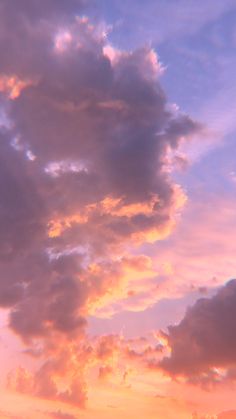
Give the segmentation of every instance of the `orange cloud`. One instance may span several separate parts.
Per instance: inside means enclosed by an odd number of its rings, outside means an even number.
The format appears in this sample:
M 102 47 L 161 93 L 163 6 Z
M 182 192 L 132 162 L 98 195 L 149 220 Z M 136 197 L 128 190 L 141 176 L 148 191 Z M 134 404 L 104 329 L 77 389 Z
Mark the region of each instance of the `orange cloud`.
M 32 82 L 28 81 L 22 80 L 16 75 L 6 76 L 8 75 L 0 75 L 0 92 L 6 93 L 6 94 L 9 98 L 10 99 L 14 100 L 15 99 L 20 95 L 22 90 L 26 87 L 32 84 Z

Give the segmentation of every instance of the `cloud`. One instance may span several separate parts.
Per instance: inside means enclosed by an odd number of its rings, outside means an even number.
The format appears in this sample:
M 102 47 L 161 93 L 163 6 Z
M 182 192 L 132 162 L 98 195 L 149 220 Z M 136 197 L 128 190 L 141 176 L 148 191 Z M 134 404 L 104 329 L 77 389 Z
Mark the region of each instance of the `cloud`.
M 66 413 L 64 413 L 59 410 L 60 411 L 52 412 L 50 413 L 52 418 L 57 419 L 75 419 L 77 418 L 73 415 Z
M 86 400 L 86 386 L 84 382 L 84 367 L 80 364 L 75 348 L 65 354 L 61 344 L 72 348 L 74 343 L 85 337 L 86 318 L 92 308 L 110 303 L 109 296 L 123 296 L 121 291 L 128 264 L 132 264 L 132 256 L 127 257 L 127 252 L 146 242 L 153 242 L 167 236 L 174 226 L 176 214 L 185 201 L 184 193 L 174 182 L 166 169 L 168 150 L 176 150 L 185 136 L 186 141 L 202 127 L 188 116 L 169 109 L 166 96 L 159 82 L 160 68 L 155 52 L 145 47 L 128 53 L 120 51 L 112 61 L 106 53 L 106 43 L 101 27 L 92 23 L 88 18 L 78 16 L 82 2 L 57 2 L 56 14 L 51 14 L 56 2 L 22 1 L 15 8 L 7 0 L 1 3 L 0 26 L 0 49 L 1 55 L 0 72 L 1 106 L 6 114 L 8 123 L 2 123 L 0 130 L 0 191 L 1 195 L 0 218 L 1 231 L 0 246 L 0 305 L 9 309 L 9 326 L 31 347 L 31 353 L 40 354 L 45 359 L 34 377 L 21 370 L 17 374 L 15 387 L 39 396 L 61 400 L 83 406 Z M 73 366 L 73 358 L 78 362 L 78 373 L 73 377 L 69 372 Z M 137 266 L 147 261 L 141 256 L 136 258 Z M 67 387 L 61 386 L 62 377 L 66 377 Z M 68 365 L 68 371 L 61 366 Z
M 164 371 L 174 376 L 184 376 L 194 383 L 207 383 L 211 381 L 219 382 L 224 380 L 231 368 L 235 366 L 236 360 L 235 354 L 236 342 L 236 337 L 234 331 L 234 320 L 236 303 L 236 280 L 232 280 L 222 287 L 212 298 L 201 298 L 191 307 L 187 311 L 182 321 L 177 326 L 169 326 L 167 336 L 168 344 L 171 351 L 170 356 L 163 359 L 160 364 Z
M 236 411 L 234 410 L 235 411 L 231 410 L 233 411 L 226 411 L 221 413 L 216 417 L 219 419 L 235 419 L 236 417 Z
M 46 399 L 65 402 L 78 407 L 83 408 L 87 400 L 87 386 L 85 382 L 85 373 L 90 361 L 92 353 L 89 349 L 79 344 L 79 340 L 73 342 L 63 339 L 60 340 L 60 335 L 56 338 L 48 339 L 41 355 L 41 362 L 38 368 L 33 372 L 21 366 L 16 369 L 9 372 L 7 379 L 7 385 L 8 389 L 29 395 Z
M 5 412 L 1 410 L 0 412 L 1 416 L 2 419 L 20 419 L 20 417 L 15 415 L 10 414 L 10 413 Z
M 72 13 L 81 12 L 82 7 L 86 6 L 86 0 L 43 0 L 40 2 L 36 0 L 31 1 L 29 0 L 19 0 L 16 5 L 9 4 L 8 0 L 3 0 L 1 3 L 1 8 L 8 18 L 8 19 L 13 21 L 17 17 L 23 20 L 23 16 L 30 20 L 36 21 L 43 18 L 47 18 L 54 19 L 62 16 L 64 19 L 66 15 L 71 15 Z

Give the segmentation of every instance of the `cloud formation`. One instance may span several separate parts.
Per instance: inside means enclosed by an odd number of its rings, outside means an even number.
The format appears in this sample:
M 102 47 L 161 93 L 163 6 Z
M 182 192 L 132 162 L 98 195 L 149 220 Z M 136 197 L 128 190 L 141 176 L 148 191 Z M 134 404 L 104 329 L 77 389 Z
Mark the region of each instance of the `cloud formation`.
M 189 138 L 202 128 L 191 118 L 170 109 L 164 92 L 159 82 L 160 68 L 156 54 L 147 47 L 127 53 L 115 50 L 106 43 L 102 27 L 79 15 L 83 4 L 76 1 L 59 1 L 55 10 L 55 1 L 44 2 L 21 0 L 16 6 L 6 0 L 1 2 L 0 31 L 0 105 L 4 116 L 0 129 L 0 193 L 1 197 L 0 216 L 1 233 L 0 244 L 0 306 L 10 310 L 9 325 L 26 342 L 32 345 L 34 351 L 50 357 L 43 365 L 36 379 L 26 376 L 22 369 L 16 382 L 26 385 L 32 393 L 83 405 L 86 398 L 82 377 L 72 377 L 68 390 L 60 390 L 52 376 L 60 377 L 67 371 L 61 367 L 61 352 L 57 353 L 55 342 L 79 340 L 84 335 L 87 315 L 110 296 L 115 299 L 116 291 L 122 299 L 123 273 L 127 263 L 127 250 L 146 242 L 153 242 L 167 236 L 173 227 L 176 213 L 186 200 L 180 187 L 174 183 L 166 169 L 168 151 L 177 149 L 180 142 Z M 63 361 L 65 366 L 72 356 L 68 354 Z M 53 362 L 51 358 L 52 347 L 56 354 Z M 41 346 L 38 339 L 43 339 Z
M 182 321 L 177 326 L 169 326 L 167 335 L 166 336 L 171 352 L 170 356 L 163 359 L 160 364 L 163 369 L 168 373 L 175 376 L 178 375 L 187 377 L 192 383 L 208 383 L 208 381 L 220 382 L 229 377 L 233 378 L 232 371 L 235 367 L 236 361 L 236 340 L 234 322 L 236 306 L 236 280 L 231 280 L 224 286 L 220 288 L 216 294 L 211 298 L 201 298 L 191 307 L 187 311 Z

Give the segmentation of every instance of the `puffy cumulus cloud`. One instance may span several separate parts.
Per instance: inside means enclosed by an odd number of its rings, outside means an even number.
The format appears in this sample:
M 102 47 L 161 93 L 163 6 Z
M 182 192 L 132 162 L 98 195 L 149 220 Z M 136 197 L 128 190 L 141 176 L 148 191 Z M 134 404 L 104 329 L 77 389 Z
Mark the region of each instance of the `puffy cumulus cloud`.
M 146 338 L 126 339 L 120 335 L 106 335 L 90 338 L 88 337 L 69 341 L 58 334 L 56 336 L 46 339 L 44 347 L 41 340 L 34 343 L 30 350 L 31 355 L 37 357 L 39 361 L 38 366 L 34 371 L 21 366 L 9 372 L 7 379 L 7 388 L 11 391 L 16 391 L 25 395 L 58 401 L 71 404 L 75 407 L 84 408 L 89 394 L 89 387 L 87 383 L 92 379 L 93 385 L 97 386 L 109 383 L 112 383 L 118 387 L 122 387 L 129 388 L 135 386 L 135 377 L 142 371 L 150 371 L 152 364 L 156 365 L 163 355 L 163 347 L 159 341 L 154 343 Z
M 39 359 L 38 366 L 34 372 L 21 366 L 9 372 L 7 379 L 7 386 L 9 390 L 45 399 L 55 400 L 70 404 L 82 408 L 85 406 L 87 399 L 87 386 L 86 381 L 91 374 L 99 379 L 106 379 L 109 371 L 113 371 L 112 366 L 117 366 L 118 358 L 122 341 L 118 336 L 112 335 L 102 336 L 93 340 L 81 338 L 73 339 L 64 338 L 58 333 L 53 336 L 47 337 L 43 344 L 42 339 L 35 340 L 28 352 Z
M 234 322 L 236 302 L 236 280 L 232 280 L 224 286 L 211 298 L 201 298 L 191 307 L 187 311 L 183 319 L 178 325 L 169 327 L 166 336 L 171 353 L 169 357 L 164 357 L 160 365 L 167 373 L 176 376 L 184 376 L 194 384 L 201 384 L 208 387 L 213 383 L 219 383 L 226 380 L 234 380 L 233 370 L 235 367 L 236 359 L 235 355 L 236 341 Z
M 107 335 L 96 338 L 93 344 L 94 360 L 93 364 L 98 365 L 98 378 L 112 382 L 117 379 L 119 383 L 126 386 L 127 385 L 131 386 L 133 382 L 133 377 L 141 370 L 150 370 L 153 364 L 157 364 L 163 356 L 164 347 L 159 340 L 151 340 L 147 338 L 140 338 L 126 339 L 120 335 Z
M 64 389 L 59 382 L 67 373 L 60 360 L 63 352 L 57 353 L 55 343 L 67 338 L 69 347 L 83 336 L 86 325 L 86 316 L 95 309 L 111 303 L 111 298 L 121 299 L 133 293 L 128 284 L 130 278 L 139 277 L 138 270 L 143 272 L 142 280 L 155 275 L 147 258 L 127 256 L 135 246 L 162 239 L 168 235 L 173 227 L 176 213 L 184 203 L 185 197 L 180 187 L 173 182 L 167 169 L 169 151 L 177 149 L 180 142 L 200 131 L 201 127 L 187 116 L 171 110 L 158 79 L 161 69 L 155 52 L 145 47 L 132 52 L 116 52 L 106 44 L 102 26 L 92 24 L 88 18 L 79 16 L 83 3 L 79 1 L 34 1 L 20 0 L 16 5 L 8 1 L 1 1 L 0 26 L 0 102 L 7 121 L 1 121 L 0 136 L 0 192 L 1 196 L 0 215 L 1 234 L 0 243 L 0 305 L 10 309 L 9 326 L 30 345 L 42 338 L 42 345 L 30 352 L 45 354 L 47 360 L 34 377 L 29 376 L 21 370 L 16 379 L 16 387 L 26 388 L 33 394 L 64 400 L 82 405 L 87 396 L 80 373 L 67 377 L 69 385 Z M 63 365 L 78 357 L 70 350 Z M 55 361 L 48 354 L 49 346 L 56 352 Z
M 56 345 L 55 339 L 51 339 L 50 346 L 47 341 L 47 347 L 43 347 L 42 362 L 39 368 L 34 373 L 23 367 L 19 367 L 8 374 L 7 383 L 8 389 L 46 399 L 62 401 L 80 407 L 84 407 L 87 399 L 87 386 L 85 382 L 85 373 L 90 361 L 91 355 L 91 351 L 89 347 L 85 347 L 71 342 L 69 343 L 64 340 L 60 340 L 58 335 Z
M 29 258 L 23 261 L 23 265 L 16 263 L 16 269 L 20 267 L 23 282 L 21 296 L 12 308 L 10 315 L 10 326 L 26 340 L 36 338 L 40 336 L 46 337 L 55 330 L 69 336 L 83 332 L 84 327 L 86 323 L 81 311 L 87 297 L 87 287 L 83 285 L 77 277 L 78 273 L 77 261 L 72 257 L 68 257 L 63 267 L 63 258 L 49 262 L 45 256 L 40 257 L 34 254 L 30 254 Z M 32 262 L 32 268 L 27 273 L 27 268 Z M 65 266 L 70 263 L 70 268 Z M 7 290 L 10 295 L 11 290 Z
M 143 309 L 161 297 L 161 295 L 158 296 L 158 286 L 157 271 L 153 268 L 151 259 L 142 254 L 135 256 L 124 256 L 109 263 L 94 263 L 89 265 L 85 277 L 90 289 L 87 308 L 89 313 L 98 317 L 110 317 L 115 313 L 125 309 L 138 311 Z M 139 300 L 144 299 L 143 306 Z M 148 293 L 153 293 L 149 297 Z
M 163 351 L 164 349 L 160 342 L 149 338 L 140 338 L 126 339 L 121 335 L 105 335 L 97 338 L 91 343 L 93 354 L 93 362 L 90 361 L 90 366 L 92 366 L 94 373 L 99 385 L 111 384 L 117 386 L 118 388 L 135 389 L 138 381 L 140 380 L 140 374 L 152 374 L 152 364 L 157 364 L 163 356 Z

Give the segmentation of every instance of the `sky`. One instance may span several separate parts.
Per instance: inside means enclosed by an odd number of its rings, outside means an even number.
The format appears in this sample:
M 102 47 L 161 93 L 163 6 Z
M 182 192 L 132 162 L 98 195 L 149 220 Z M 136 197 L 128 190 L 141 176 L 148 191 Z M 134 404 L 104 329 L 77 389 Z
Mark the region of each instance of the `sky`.
M 125 0 L 0 0 L 0 342 L 0 419 L 121 419 L 130 417 L 154 419 L 236 419 L 236 278 L 236 217 L 236 141 L 236 78 L 236 0 Z

